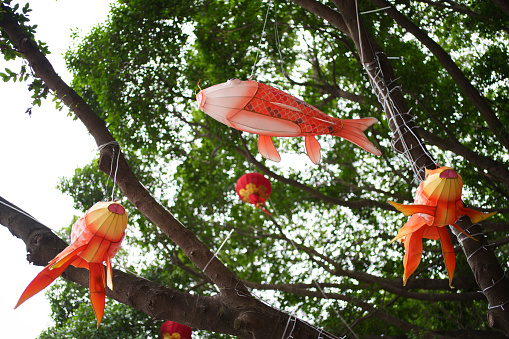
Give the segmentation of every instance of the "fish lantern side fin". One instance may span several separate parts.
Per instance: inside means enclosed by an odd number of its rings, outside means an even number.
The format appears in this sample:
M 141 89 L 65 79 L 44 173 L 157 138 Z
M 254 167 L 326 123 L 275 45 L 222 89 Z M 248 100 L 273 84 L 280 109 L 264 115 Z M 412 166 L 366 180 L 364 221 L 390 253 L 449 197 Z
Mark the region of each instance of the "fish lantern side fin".
M 260 154 L 267 159 L 275 162 L 279 162 L 281 161 L 281 157 L 273 143 L 271 136 L 259 135 L 258 148 Z
M 306 136 L 305 139 L 305 145 L 306 151 L 311 161 L 316 165 L 320 164 L 321 158 L 321 147 L 319 143 L 314 136 Z

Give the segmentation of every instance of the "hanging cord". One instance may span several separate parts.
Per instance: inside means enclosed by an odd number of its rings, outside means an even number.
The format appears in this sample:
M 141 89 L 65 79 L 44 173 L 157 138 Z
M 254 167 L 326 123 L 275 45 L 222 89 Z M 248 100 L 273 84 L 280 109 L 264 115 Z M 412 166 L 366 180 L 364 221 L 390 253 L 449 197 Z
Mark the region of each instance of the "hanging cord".
M 281 37 L 279 34 L 277 18 L 277 4 L 275 4 L 274 7 L 274 18 L 275 24 L 274 22 L 275 38 L 276 46 L 280 59 L 280 65 L 282 74 L 286 77 L 287 76 L 284 67 L 284 61 L 281 50 Z
M 289 317 L 283 334 L 282 339 L 286 339 L 293 338 L 292 334 L 295 328 L 296 322 L 297 322 L 297 318 L 295 316 L 291 315 Z M 290 323 L 291 322 L 293 322 L 293 326 L 288 336 L 286 338 L 285 336 Z
M 113 170 L 113 164 L 115 161 L 115 147 L 117 146 L 119 149 L 119 151 L 116 158 L 116 162 L 115 171 L 113 177 L 113 185 L 111 199 L 112 201 L 116 199 L 114 199 L 115 190 L 116 178 L 117 174 L 120 155 L 120 146 L 118 142 L 116 141 L 111 141 L 106 143 L 99 146 L 98 149 L 100 151 L 106 147 L 111 146 L 112 148 L 112 158 L 110 166 L 110 173 L 109 173 L 106 185 L 104 189 L 105 193 L 105 197 L 106 196 L 108 195 L 107 190 L 108 190 L 109 180 L 112 174 Z
M 39 221 L 34 217 L 20 209 L 16 208 L 15 206 L 2 201 L 1 199 L 0 202 L 0 203 L 8 207 L 17 212 L 22 214 L 31 219 L 41 224 L 43 224 Z
M 253 65 L 251 74 L 249 78 L 251 81 L 254 76 L 254 74 L 258 60 L 259 55 L 260 51 L 260 47 L 263 39 L 265 36 L 266 35 L 265 30 L 266 25 L 270 8 L 271 1 L 270 0 L 267 4 L 267 9 L 264 22 L 260 39 L 257 49 L 254 65 Z
M 227 236 L 217 250 L 214 254 L 213 256 L 207 263 L 202 271 L 205 272 L 205 271 L 214 258 L 216 258 L 217 255 L 223 246 L 230 237 L 234 230 L 232 229 L 228 234 Z

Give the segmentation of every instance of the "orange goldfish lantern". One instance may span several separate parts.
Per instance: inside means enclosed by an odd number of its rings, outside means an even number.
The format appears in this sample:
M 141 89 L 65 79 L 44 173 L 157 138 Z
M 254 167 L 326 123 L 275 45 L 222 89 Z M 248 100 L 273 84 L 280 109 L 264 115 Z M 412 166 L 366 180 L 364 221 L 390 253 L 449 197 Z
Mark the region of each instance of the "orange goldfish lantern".
M 265 158 L 277 162 L 281 160 L 280 156 L 274 145 L 271 137 L 293 137 L 304 136 L 306 150 L 309 157 L 314 164 L 318 164 L 321 158 L 320 145 L 314 136 L 328 134 L 341 137 L 376 155 L 381 155 L 380 151 L 368 140 L 362 131 L 379 121 L 375 118 L 344 120 L 329 116 L 303 101 L 289 94 L 277 89 L 255 81 L 242 81 L 238 79 L 231 79 L 224 83 L 215 85 L 200 91 L 197 95 L 197 101 L 200 109 L 211 117 L 220 122 L 236 129 L 259 135 L 258 150 Z
M 165 321 L 162 325 L 160 329 L 161 339 L 191 339 L 192 330 L 191 327 L 178 323 L 171 321 Z
M 113 201 L 108 202 L 99 202 L 94 205 L 79 219 L 72 225 L 71 244 L 56 256 L 34 279 L 24 291 L 15 307 L 16 308 L 29 298 L 39 292 L 53 282 L 71 264 L 76 267 L 86 268 L 90 271 L 89 286 L 91 303 L 99 326 L 103 315 L 105 303 L 105 275 L 103 263 L 105 260 L 107 269 L 107 286 L 112 290 L 112 268 L 110 260 L 118 251 L 125 234 L 128 218 L 127 213 L 122 205 Z
M 446 166 L 433 170 L 426 170 L 424 180 L 417 189 L 414 204 L 408 205 L 399 204 L 391 201 L 388 202 L 404 214 L 411 217 L 398 233 L 391 243 L 397 240 L 404 242 L 405 250 L 405 255 L 403 260 L 404 268 L 403 280 L 405 285 L 409 277 L 419 265 L 423 251 L 422 238 L 441 240 L 442 251 L 451 286 L 456 260 L 453 245 L 446 226 L 451 225 L 469 237 L 455 222 L 463 215 L 467 215 L 473 223 L 481 222 L 498 212 L 484 213 L 464 207 L 461 199 L 463 182 L 461 176 L 451 168 Z
M 260 208 L 269 215 L 271 214 L 263 208 L 265 202 L 270 196 L 272 188 L 269 180 L 259 173 L 254 172 L 245 174 L 239 178 L 236 184 L 236 191 L 242 201 L 255 205 L 258 208 Z

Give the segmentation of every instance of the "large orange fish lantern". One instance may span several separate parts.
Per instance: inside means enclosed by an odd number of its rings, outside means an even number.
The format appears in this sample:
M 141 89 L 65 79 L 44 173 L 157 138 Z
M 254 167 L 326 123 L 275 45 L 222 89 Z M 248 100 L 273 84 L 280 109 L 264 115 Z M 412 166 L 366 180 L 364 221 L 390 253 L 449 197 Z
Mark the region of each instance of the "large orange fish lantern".
M 277 89 L 255 81 L 242 81 L 238 79 L 231 79 L 224 83 L 215 85 L 201 91 L 196 95 L 199 108 L 217 121 L 239 130 L 259 135 L 258 150 L 265 158 L 277 162 L 282 160 L 272 141 L 272 136 L 281 137 L 293 137 L 304 136 L 306 150 L 309 157 L 314 164 L 318 164 L 321 158 L 320 145 L 316 139 L 316 135 L 328 134 L 341 137 L 376 155 L 381 155 L 380 151 L 368 140 L 362 131 L 379 121 L 375 118 L 344 120 L 329 116 L 303 101 L 289 94 Z
M 463 215 L 467 215 L 473 223 L 479 222 L 497 213 L 483 213 L 464 207 L 461 199 L 463 182 L 461 176 L 450 167 L 442 167 L 437 169 L 425 171 L 425 179 L 417 189 L 414 204 L 408 205 L 399 204 L 391 201 L 388 202 L 407 216 L 412 216 L 399 231 L 397 235 L 391 242 L 397 240 L 404 242 L 405 254 L 403 262 L 404 266 L 404 273 L 403 280 L 405 285 L 409 277 L 419 265 L 423 249 L 422 238 L 426 238 L 436 240 L 440 239 L 445 263 L 449 278 L 449 284 L 451 285 L 456 263 L 454 249 L 450 236 L 445 226 L 451 225 L 469 237 L 455 222 Z
M 165 321 L 162 325 L 160 329 L 161 339 L 191 339 L 192 330 L 191 327 L 178 323 L 171 321 Z
M 236 184 L 236 191 L 242 201 L 252 204 L 261 209 L 266 213 L 270 215 L 263 207 L 265 202 L 270 196 L 272 189 L 270 181 L 260 173 L 253 172 L 245 174 L 239 178 Z
M 113 289 L 112 276 L 112 268 L 110 260 L 118 251 L 125 234 L 128 218 L 127 213 L 122 205 L 116 202 L 99 202 L 94 205 L 79 219 L 72 225 L 71 244 L 56 256 L 34 279 L 24 291 L 15 307 L 16 308 L 29 298 L 51 284 L 69 265 L 89 269 L 89 281 L 90 297 L 99 328 L 104 311 L 105 301 L 105 275 L 103 262 L 106 262 L 107 271 L 106 280 L 108 288 Z

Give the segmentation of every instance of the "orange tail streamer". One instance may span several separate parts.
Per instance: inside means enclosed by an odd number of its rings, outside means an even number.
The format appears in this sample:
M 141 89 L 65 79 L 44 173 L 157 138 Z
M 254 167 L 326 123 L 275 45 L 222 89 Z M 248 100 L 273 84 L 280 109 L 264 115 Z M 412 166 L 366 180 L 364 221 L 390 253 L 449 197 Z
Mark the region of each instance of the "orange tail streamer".
M 15 309 L 28 299 L 42 290 L 52 283 L 57 277 L 61 275 L 64 271 L 78 256 L 76 253 L 81 249 L 77 249 L 73 252 L 74 254 L 67 257 L 68 259 L 59 266 L 55 268 L 50 268 L 52 264 L 48 264 L 32 281 L 27 287 L 24 291 L 17 303 Z
M 375 118 L 365 118 L 361 119 L 342 120 L 343 126 L 339 132 L 333 134 L 334 136 L 338 136 L 347 140 L 375 155 L 381 155 L 381 153 L 369 140 L 364 133 L 365 130 L 372 125 L 379 121 Z
M 449 278 L 449 286 L 453 289 L 452 281 L 455 269 L 456 261 L 453 243 L 446 228 L 444 227 L 435 227 L 438 231 L 440 238 L 442 248 L 442 252 L 444 259 Z
M 99 328 L 103 315 L 105 304 L 105 286 L 104 267 L 102 263 L 89 263 L 90 274 L 89 279 L 90 300 L 97 320 L 97 327 Z
M 405 248 L 405 255 L 403 260 L 404 268 L 404 273 L 403 280 L 405 286 L 407 281 L 411 274 L 415 271 L 419 264 L 421 260 L 423 248 L 422 239 L 422 235 L 425 228 L 421 228 L 413 233 L 407 235 L 404 242 Z
M 421 228 L 425 227 L 426 225 L 425 221 L 417 215 L 413 215 L 405 225 L 401 228 L 396 236 L 396 237 L 391 240 L 391 243 L 399 239 L 401 239 L 418 230 Z
M 260 207 L 262 210 L 263 211 L 268 215 L 271 216 L 271 214 L 265 209 L 263 205 L 260 205 Z

